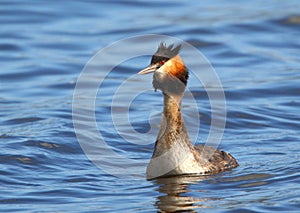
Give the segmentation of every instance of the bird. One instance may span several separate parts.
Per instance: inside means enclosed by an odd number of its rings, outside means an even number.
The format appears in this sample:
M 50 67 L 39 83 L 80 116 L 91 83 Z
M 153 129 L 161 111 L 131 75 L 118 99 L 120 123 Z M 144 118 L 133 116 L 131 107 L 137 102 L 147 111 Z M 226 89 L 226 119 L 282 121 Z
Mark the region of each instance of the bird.
M 153 79 L 152 83 L 155 91 L 160 90 L 163 95 L 163 109 L 161 122 L 152 157 L 147 167 L 146 175 L 147 179 L 152 179 L 169 176 L 188 175 L 213 175 L 236 167 L 239 165 L 236 159 L 228 152 L 222 151 L 210 146 L 200 145 L 195 146 L 191 143 L 187 129 L 182 114 L 182 100 L 189 77 L 188 69 L 179 54 L 181 48 L 181 44 L 174 46 L 174 44 L 167 45 L 162 41 L 151 59 L 150 65 L 138 72 L 139 75 L 153 73 Z

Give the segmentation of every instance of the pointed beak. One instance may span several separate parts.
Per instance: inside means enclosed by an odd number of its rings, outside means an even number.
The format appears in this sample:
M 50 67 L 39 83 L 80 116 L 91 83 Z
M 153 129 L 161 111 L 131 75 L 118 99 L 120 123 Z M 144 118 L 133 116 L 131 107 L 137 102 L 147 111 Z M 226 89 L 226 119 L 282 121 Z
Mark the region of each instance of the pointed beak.
M 150 65 L 142 70 L 137 73 L 139 74 L 148 74 L 156 71 L 159 67 L 159 65 L 157 64 L 154 64 Z

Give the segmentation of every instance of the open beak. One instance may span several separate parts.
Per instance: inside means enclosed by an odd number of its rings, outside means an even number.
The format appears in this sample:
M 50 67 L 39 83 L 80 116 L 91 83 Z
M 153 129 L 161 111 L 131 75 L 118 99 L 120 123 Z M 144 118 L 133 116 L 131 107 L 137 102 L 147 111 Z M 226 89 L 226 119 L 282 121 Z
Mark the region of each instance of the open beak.
M 150 65 L 142 70 L 137 73 L 139 74 L 148 74 L 154 72 L 159 68 L 159 64 L 153 64 L 151 65 Z

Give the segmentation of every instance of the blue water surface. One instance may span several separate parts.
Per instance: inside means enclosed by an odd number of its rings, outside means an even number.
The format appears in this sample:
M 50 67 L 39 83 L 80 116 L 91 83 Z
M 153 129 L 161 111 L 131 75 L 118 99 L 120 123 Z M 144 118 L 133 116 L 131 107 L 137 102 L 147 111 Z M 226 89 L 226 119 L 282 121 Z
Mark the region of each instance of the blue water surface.
M 298 0 L 276 1 L 226 1 L 222 0 L 194 2 L 173 1 L 169 2 L 157 1 L 21 1 L 0 1 L 0 151 L 0 212 L 169 212 L 180 211 L 211 212 L 297 212 L 300 208 L 300 67 L 300 4 Z M 225 131 L 219 148 L 229 152 L 238 159 L 240 166 L 234 170 L 207 177 L 174 177 L 148 181 L 144 178 L 122 178 L 112 175 L 91 161 L 81 147 L 75 134 L 72 117 L 72 101 L 75 85 L 85 65 L 97 51 L 120 39 L 152 33 L 168 35 L 181 39 L 193 45 L 207 57 L 221 80 L 225 92 L 227 117 Z M 120 122 L 121 131 L 125 134 L 135 129 L 139 133 L 144 133 L 144 137 L 127 134 L 141 144 L 131 143 L 119 135 L 111 118 L 112 97 L 121 84 L 149 63 L 150 57 L 140 57 L 123 62 L 106 79 L 97 95 L 95 113 L 99 130 L 111 149 L 123 156 L 147 162 L 151 157 L 159 123 L 162 100 L 160 93 L 151 90 L 151 76 L 133 77 L 119 95 L 120 100 L 125 100 L 130 92 L 142 91 L 132 102 L 128 110 L 122 101 L 115 103 L 117 119 L 124 118 L 124 123 Z M 190 132 L 199 134 L 197 144 L 205 141 L 210 130 L 211 116 L 210 104 L 205 88 L 214 85 L 201 85 L 191 76 L 188 88 L 193 96 L 186 95 L 183 101 L 183 110 Z M 189 105 L 197 100 L 201 124 L 200 131 L 193 129 L 194 109 Z M 99 64 L 108 65 L 115 54 L 108 54 Z M 133 47 L 138 47 L 130 42 L 128 46 L 128 56 Z M 186 64 L 193 63 L 194 58 L 188 58 Z M 99 75 L 104 75 L 107 70 L 99 70 Z

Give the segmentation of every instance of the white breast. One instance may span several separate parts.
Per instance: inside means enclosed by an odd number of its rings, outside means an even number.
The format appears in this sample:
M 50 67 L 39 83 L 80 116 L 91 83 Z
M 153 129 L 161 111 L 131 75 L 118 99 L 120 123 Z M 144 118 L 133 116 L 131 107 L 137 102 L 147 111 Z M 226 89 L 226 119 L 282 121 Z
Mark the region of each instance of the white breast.
M 169 175 L 191 174 L 195 174 L 204 173 L 204 169 L 201 166 L 196 160 L 193 154 L 189 148 L 187 147 L 182 147 L 182 145 L 173 145 L 172 148 L 163 154 L 157 157 L 152 158 L 147 168 L 147 179 L 151 179 L 162 176 Z

